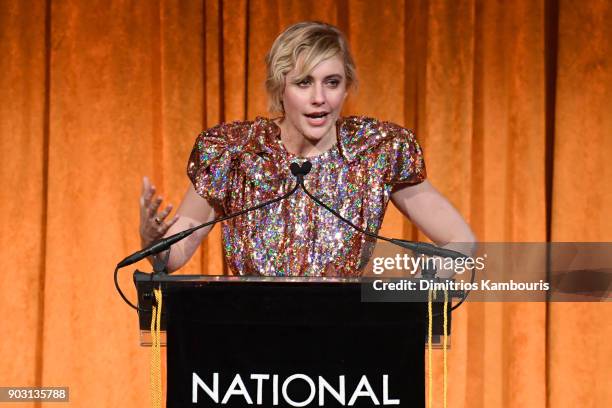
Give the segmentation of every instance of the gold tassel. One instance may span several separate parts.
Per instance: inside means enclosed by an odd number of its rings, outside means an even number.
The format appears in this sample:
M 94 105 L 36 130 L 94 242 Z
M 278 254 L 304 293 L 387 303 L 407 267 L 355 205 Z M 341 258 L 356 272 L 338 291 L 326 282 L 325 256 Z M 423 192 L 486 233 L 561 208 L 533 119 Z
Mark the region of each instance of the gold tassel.
M 150 375 L 151 389 L 151 402 L 153 408 L 161 408 L 162 404 L 162 389 L 161 366 L 161 320 L 162 298 L 162 293 L 160 287 L 153 290 L 156 302 L 152 307 L 151 332 L 151 371 Z

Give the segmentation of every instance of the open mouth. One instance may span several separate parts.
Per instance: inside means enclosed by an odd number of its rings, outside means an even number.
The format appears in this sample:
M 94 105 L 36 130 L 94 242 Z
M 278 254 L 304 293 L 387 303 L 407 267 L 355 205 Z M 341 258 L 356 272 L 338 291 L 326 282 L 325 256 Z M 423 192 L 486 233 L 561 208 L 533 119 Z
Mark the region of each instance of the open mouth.
M 329 114 L 329 112 L 312 112 L 314 113 L 305 114 L 305 116 L 306 116 L 313 119 L 318 119 L 323 118 Z

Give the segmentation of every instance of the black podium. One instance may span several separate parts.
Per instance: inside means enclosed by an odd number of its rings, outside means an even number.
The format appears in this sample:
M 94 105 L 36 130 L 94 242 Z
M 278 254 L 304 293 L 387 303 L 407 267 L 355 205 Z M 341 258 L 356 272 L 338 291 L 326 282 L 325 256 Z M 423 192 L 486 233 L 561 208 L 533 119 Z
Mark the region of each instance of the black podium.
M 140 308 L 150 311 L 153 285 L 160 285 L 163 295 L 162 329 L 167 330 L 167 407 L 331 407 L 373 407 L 382 406 L 425 407 L 424 344 L 426 334 L 427 314 L 426 303 L 369 303 L 361 301 L 361 279 L 330 278 L 283 278 L 168 275 L 152 275 L 136 272 L 134 276 Z M 141 329 L 149 330 L 151 313 L 139 312 Z

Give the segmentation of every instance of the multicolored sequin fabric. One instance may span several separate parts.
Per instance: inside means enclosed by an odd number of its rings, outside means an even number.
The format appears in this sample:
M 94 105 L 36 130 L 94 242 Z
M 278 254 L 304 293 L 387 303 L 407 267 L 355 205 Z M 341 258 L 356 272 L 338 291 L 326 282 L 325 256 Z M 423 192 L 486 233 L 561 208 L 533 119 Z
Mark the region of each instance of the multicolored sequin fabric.
M 305 178 L 305 187 L 326 204 L 357 225 L 372 232 L 377 232 L 380 228 L 393 185 L 398 183 L 417 184 L 427 178 L 421 149 L 413 133 L 397 125 L 363 117 L 348 117 L 339 119 L 336 124 L 338 141 L 333 148 L 315 157 L 302 158 L 289 153 L 281 143 L 280 129 L 272 120 L 260 117 L 253 121 L 236 122 L 219 125 L 199 134 L 190 158 L 187 171 L 196 191 L 211 203 L 217 214 L 230 214 L 256 205 L 284 194 L 293 188 L 296 180 L 289 170 L 292 162 L 301 163 L 309 159 L 313 168 Z M 299 190 L 289 198 L 230 220 L 223 223 L 223 243 L 228 264 L 234 274 L 273 276 L 358 276 L 369 260 L 375 244 L 373 239 L 365 237 L 316 204 L 303 191 Z

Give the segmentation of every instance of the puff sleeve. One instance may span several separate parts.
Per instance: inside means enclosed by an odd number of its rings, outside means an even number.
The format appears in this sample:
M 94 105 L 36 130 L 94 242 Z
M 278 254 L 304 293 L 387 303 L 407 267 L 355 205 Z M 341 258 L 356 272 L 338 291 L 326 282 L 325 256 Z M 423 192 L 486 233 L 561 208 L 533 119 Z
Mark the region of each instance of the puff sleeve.
M 204 198 L 218 211 L 224 211 L 224 205 L 229 189 L 229 176 L 236 159 L 242 150 L 242 142 L 244 131 L 239 123 L 218 125 L 201 133 L 197 137 L 188 162 L 187 173 L 197 193 Z
M 382 121 L 373 118 L 353 116 L 346 119 L 341 129 L 340 142 L 342 153 L 348 162 L 354 162 L 358 159 L 367 158 L 371 171 L 381 176 L 382 180 L 385 184 L 396 184 L 400 183 L 413 184 L 418 184 L 426 179 L 426 172 L 422 149 L 412 131 L 390 122 Z
M 422 183 L 426 178 L 426 168 L 422 149 L 415 136 L 412 131 L 394 124 L 387 123 L 384 125 L 387 138 L 385 149 L 389 159 L 387 176 L 385 182 L 392 184 L 398 184 L 403 183 L 412 185 Z

